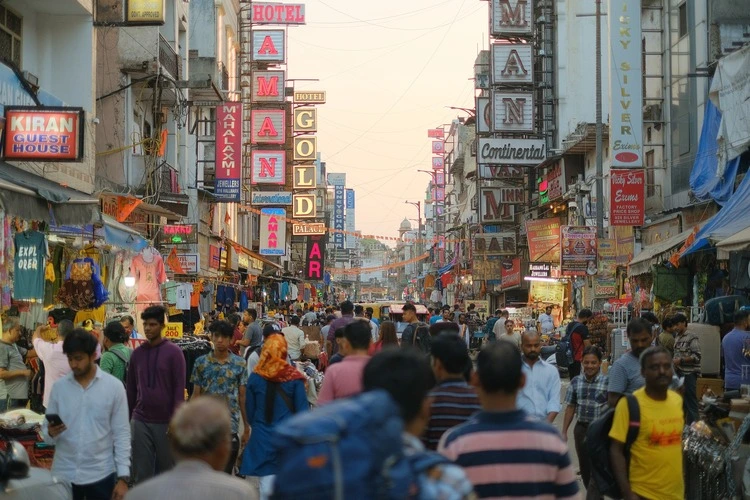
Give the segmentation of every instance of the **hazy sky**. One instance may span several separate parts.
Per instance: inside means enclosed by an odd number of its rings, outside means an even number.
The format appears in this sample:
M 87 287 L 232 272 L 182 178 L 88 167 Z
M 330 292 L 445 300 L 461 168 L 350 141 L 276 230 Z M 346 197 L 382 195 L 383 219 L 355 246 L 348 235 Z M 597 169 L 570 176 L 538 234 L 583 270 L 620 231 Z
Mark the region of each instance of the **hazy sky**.
M 326 90 L 328 103 L 318 106 L 318 148 L 329 172 L 346 172 L 347 187 L 356 189 L 356 228 L 367 234 L 395 236 L 404 217 L 417 219 L 416 208 L 403 202 L 422 200 L 430 175 L 415 170 L 430 169 L 430 143 L 426 130 L 449 122 L 463 112 L 447 109 L 451 106 L 474 108 L 473 64 L 477 51 L 487 44 L 488 3 L 476 0 L 380 0 L 372 2 L 361 0 L 302 0 L 306 5 L 307 25 L 288 29 L 288 79 L 316 78 L 318 82 L 295 82 L 297 90 Z

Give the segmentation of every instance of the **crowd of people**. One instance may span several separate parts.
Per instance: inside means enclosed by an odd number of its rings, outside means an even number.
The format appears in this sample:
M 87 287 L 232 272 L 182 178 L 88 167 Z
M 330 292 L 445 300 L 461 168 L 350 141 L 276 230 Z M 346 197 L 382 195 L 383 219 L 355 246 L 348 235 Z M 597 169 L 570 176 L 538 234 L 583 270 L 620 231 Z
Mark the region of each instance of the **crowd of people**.
M 399 340 L 395 322 L 375 319 L 371 312 L 346 300 L 323 316 L 321 338 L 328 363 L 315 405 L 308 396 L 311 380 L 300 367 L 309 339 L 301 327 L 321 318 L 313 309 L 292 315 L 283 323 L 258 321 L 258 312 L 251 309 L 211 323 L 207 328 L 214 350 L 196 360 L 189 374 L 182 351 L 164 336 L 166 310 L 152 305 L 141 314 L 144 343 L 132 351 L 124 344 L 133 333 L 132 318 L 106 324 L 101 344 L 90 332 L 63 321 L 56 325 L 59 342 L 43 341 L 44 327 L 34 333 L 33 348 L 46 367 L 43 401 L 47 417 L 41 430 L 45 441 L 55 446 L 52 474 L 72 485 L 74 499 L 218 498 L 283 498 L 285 483 L 274 483 L 284 465 L 277 432 L 321 418 L 318 428 L 343 405 L 366 404 L 362 397 L 373 391 L 385 392 L 398 410 L 402 439 L 395 458 L 431 464 L 412 478 L 411 498 L 579 498 L 579 483 L 567 442 L 570 428 L 586 498 L 602 498 L 591 434 L 598 421 L 610 417 L 606 437 L 611 444 L 607 463 L 624 498 L 683 499 L 681 439 L 683 426 L 697 418 L 697 399 L 690 399 L 700 367 L 700 346 L 680 313 L 656 324 L 642 318 L 630 320 L 625 331 L 631 348 L 603 374 L 603 352 L 590 342 L 586 325 L 593 313 L 584 308 L 567 327 L 566 336 L 571 347 L 570 383 L 564 396 L 558 368 L 541 358 L 542 335 L 549 332 L 548 320 L 540 315 L 536 326 L 519 333 L 501 310 L 484 327 L 494 333 L 472 360 L 469 338 L 470 311 L 454 316 L 449 307 L 426 322 L 419 321 L 414 304 L 403 305 L 403 331 Z M 19 324 L 6 319 L 0 349 L 0 374 L 7 396 L 3 401 L 8 408 L 25 407 L 26 393 L 15 384 L 29 378 L 20 349 L 15 349 Z M 748 328 L 748 314 L 741 311 L 736 318 L 738 333 Z M 295 480 L 312 486 L 317 482 L 301 470 Z M 729 375 L 732 366 L 728 359 L 727 386 L 738 385 L 740 378 Z M 552 425 L 562 411 L 562 431 Z M 640 423 L 634 435 L 634 419 Z

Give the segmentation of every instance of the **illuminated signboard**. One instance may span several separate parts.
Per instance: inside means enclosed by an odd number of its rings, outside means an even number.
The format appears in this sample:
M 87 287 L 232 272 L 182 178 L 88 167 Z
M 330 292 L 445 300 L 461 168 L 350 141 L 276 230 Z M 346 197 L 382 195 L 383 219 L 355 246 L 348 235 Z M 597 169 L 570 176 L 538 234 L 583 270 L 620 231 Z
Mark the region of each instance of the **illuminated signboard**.
M 305 268 L 305 278 L 309 280 L 322 280 L 325 263 L 325 235 L 319 235 L 315 236 L 309 236 L 307 239 L 307 244 Z
M 286 170 L 286 152 L 279 150 L 253 150 L 251 154 L 251 184 L 268 184 L 281 185 L 285 184 Z
M 314 218 L 317 216 L 316 199 L 314 192 L 307 194 L 295 194 L 293 197 L 293 218 L 299 219 Z
M 232 202 L 240 201 L 241 186 L 240 188 L 242 164 L 242 103 L 236 102 L 230 102 L 218 106 L 216 113 L 215 186 L 214 192 L 217 201 Z
M 280 256 L 285 255 L 286 241 L 286 210 L 279 208 L 262 208 L 260 218 L 260 238 L 259 253 L 263 255 Z
M 326 91 L 295 91 L 293 95 L 293 99 L 295 103 L 318 104 L 324 104 L 326 101 Z
M 445 133 L 444 129 L 440 128 L 435 128 L 437 129 L 428 129 L 428 138 L 437 138 L 441 139 L 445 137 Z
M 197 244 L 197 234 L 198 236 L 197 224 L 173 224 L 162 226 L 158 236 L 158 243 L 164 245 L 191 244 Z
M 253 82 L 251 98 L 253 102 L 283 102 L 285 94 L 284 90 L 285 86 L 285 71 L 257 71 L 253 73 Z
M 127 0 L 127 5 L 126 20 L 128 23 L 149 25 L 147 24 L 161 25 L 165 23 L 165 15 L 164 0 Z
M 253 190 L 251 193 L 251 205 L 258 206 L 269 206 L 292 205 L 292 192 L 270 192 Z
M 280 28 L 275 30 L 257 30 L 253 31 L 253 60 L 261 62 L 269 62 L 284 63 L 286 54 L 285 49 L 285 32 Z
M 248 15 L 253 24 L 272 24 L 295 25 L 305 25 L 305 4 L 288 4 L 269 2 L 253 2 L 249 10 Z
M 294 116 L 293 131 L 301 133 L 316 132 L 317 130 L 317 108 L 296 108 L 294 111 Z
M 62 107 L 46 108 L 5 106 L 5 140 L 4 155 L 6 160 L 31 161 L 80 161 L 83 157 L 84 123 L 84 112 L 82 108 L 68 108 Z
M 293 223 L 292 226 L 292 234 L 296 236 L 305 235 L 321 235 L 326 234 L 326 228 L 324 223 Z
M 317 138 L 313 136 L 301 136 L 299 137 L 294 137 L 293 141 L 294 145 L 294 152 L 293 159 L 296 161 L 314 161 L 317 156 Z
M 284 144 L 286 136 L 286 112 L 283 110 L 253 110 L 251 117 L 251 128 L 252 132 L 251 137 L 252 144 Z

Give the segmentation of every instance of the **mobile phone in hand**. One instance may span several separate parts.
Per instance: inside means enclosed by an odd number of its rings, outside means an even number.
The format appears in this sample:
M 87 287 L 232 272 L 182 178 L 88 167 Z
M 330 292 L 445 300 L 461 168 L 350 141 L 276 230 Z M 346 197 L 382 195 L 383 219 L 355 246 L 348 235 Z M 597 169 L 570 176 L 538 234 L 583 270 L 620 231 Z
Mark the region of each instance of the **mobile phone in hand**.
M 49 423 L 54 426 L 59 426 L 63 424 L 63 422 L 58 414 L 46 414 L 46 418 Z

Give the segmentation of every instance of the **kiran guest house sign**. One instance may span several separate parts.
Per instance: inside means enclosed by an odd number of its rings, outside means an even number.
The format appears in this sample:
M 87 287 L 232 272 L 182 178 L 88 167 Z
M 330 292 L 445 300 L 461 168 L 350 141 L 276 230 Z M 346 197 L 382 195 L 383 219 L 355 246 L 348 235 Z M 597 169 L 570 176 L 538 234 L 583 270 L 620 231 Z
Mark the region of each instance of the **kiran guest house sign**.
M 72 108 L 60 107 L 52 108 L 18 107 L 5 106 L 5 135 L 4 156 L 6 160 L 31 161 L 79 161 L 83 158 L 84 113 L 83 108 Z

